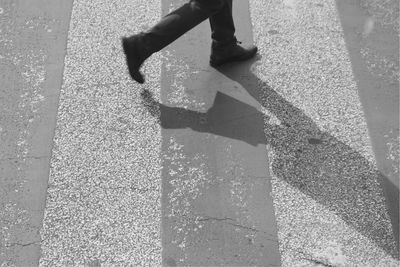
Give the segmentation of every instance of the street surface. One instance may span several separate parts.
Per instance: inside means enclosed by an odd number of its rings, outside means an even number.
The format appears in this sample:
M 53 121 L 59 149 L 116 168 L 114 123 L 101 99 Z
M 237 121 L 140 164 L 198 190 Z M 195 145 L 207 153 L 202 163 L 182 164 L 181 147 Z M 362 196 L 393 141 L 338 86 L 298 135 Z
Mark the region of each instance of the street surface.
M 147 82 L 142 85 L 133 82 L 128 75 L 120 39 L 151 27 L 163 16 L 187 1 L 181 0 L 74 0 L 0 0 L 0 266 L 353 266 L 399 266 L 399 6 L 397 0 L 234 0 L 234 16 L 238 40 L 258 45 L 258 56 L 246 62 L 229 64 L 217 69 L 208 65 L 211 40 L 208 20 L 204 22 L 146 61 L 142 68 Z

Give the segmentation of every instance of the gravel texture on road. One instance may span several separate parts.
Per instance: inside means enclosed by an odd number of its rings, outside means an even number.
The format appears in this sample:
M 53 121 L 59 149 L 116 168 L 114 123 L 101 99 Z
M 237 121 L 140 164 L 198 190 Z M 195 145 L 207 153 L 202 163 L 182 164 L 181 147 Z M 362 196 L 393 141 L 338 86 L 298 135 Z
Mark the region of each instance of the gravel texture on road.
M 369 137 L 368 129 L 346 45 L 335 1 L 313 1 L 279 0 L 268 1 L 254 0 L 250 2 L 255 40 L 259 47 L 262 58 L 254 67 L 254 80 L 258 81 L 260 91 L 252 92 L 260 101 L 269 117 L 265 122 L 265 128 L 272 178 L 274 205 L 277 218 L 279 240 L 283 266 L 308 266 L 318 264 L 329 266 L 390 266 L 395 264 L 396 248 L 389 216 L 379 179 L 387 179 L 377 169 L 376 162 Z M 243 80 L 244 87 L 251 82 Z
M 145 110 L 140 101 L 140 87 L 132 82 L 128 74 L 122 49 L 120 38 L 136 33 L 157 21 L 160 15 L 160 1 L 85 1 L 75 0 L 73 7 L 68 38 L 64 72 L 51 165 L 47 199 L 42 236 L 42 257 L 39 263 L 43 266 L 59 266 L 111 264 L 145 266 L 155 266 L 161 263 L 160 220 L 160 127 L 156 120 Z M 153 56 L 144 67 L 147 77 L 145 88 L 153 91 L 156 96 L 159 92 L 160 60 L 159 56 Z

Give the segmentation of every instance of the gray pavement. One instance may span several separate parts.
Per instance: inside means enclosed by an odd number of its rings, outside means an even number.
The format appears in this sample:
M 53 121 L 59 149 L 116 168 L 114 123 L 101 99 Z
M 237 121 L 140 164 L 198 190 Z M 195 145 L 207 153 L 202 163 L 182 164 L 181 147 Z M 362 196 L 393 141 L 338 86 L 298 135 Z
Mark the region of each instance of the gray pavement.
M 35 1 L 13 1 L 1 0 L 0 5 L 0 186 L 0 266 L 36 266 L 40 256 L 41 237 L 39 232 L 42 227 L 51 154 L 64 63 L 66 39 L 72 5 L 72 1 L 39 0 Z
M 158 107 L 161 113 L 163 166 L 162 176 L 163 182 L 162 201 L 163 205 L 162 228 L 164 264 L 168 266 L 280 266 L 280 260 L 274 210 L 272 204 L 270 178 L 264 144 L 243 140 L 239 137 L 250 138 L 252 134 L 263 136 L 263 117 L 259 115 L 260 103 L 251 98 L 235 81 L 226 78 L 223 74 L 208 66 L 208 57 L 210 50 L 210 40 L 202 37 L 210 34 L 208 20 L 200 25 L 195 31 L 188 33 L 165 50 L 161 84 L 161 103 Z M 237 37 L 243 41 L 252 42 L 252 30 L 248 3 L 244 1 L 236 1 Z M 164 12 L 179 6 L 186 1 L 163 1 Z
M 0 78 L 0 262 L 1 266 L 103 266 L 118 265 L 149 266 L 399 266 L 399 43 L 398 4 L 395 0 L 329 1 L 270 0 L 233 1 L 238 39 L 258 44 L 259 53 L 256 59 L 215 69 L 208 65 L 210 29 L 207 20 L 162 51 L 152 56 L 143 67 L 147 80 L 144 85 L 135 84 L 128 76 L 119 38 L 148 28 L 162 16 L 186 1 L 133 0 L 111 1 L 10 1 L 2 0 L 0 4 Z

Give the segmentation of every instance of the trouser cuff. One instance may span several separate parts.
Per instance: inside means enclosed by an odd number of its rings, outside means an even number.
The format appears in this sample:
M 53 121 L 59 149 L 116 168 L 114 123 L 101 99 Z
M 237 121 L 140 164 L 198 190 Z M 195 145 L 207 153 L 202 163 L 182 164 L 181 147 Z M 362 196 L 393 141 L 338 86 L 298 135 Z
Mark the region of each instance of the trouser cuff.
M 228 46 L 235 45 L 237 44 L 237 40 L 235 36 L 226 40 L 221 41 L 213 40 L 212 43 L 212 49 L 215 50 L 226 48 Z

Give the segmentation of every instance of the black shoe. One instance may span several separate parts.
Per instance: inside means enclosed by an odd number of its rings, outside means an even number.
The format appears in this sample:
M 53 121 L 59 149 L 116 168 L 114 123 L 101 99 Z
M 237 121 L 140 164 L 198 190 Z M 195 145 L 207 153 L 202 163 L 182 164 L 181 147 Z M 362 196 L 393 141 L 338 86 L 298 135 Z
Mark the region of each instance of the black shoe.
M 230 62 L 241 61 L 247 60 L 255 56 L 257 52 L 257 47 L 253 45 L 241 46 L 241 42 L 236 42 L 233 44 L 231 44 L 224 47 L 216 48 L 212 48 L 210 59 L 210 66 L 216 67 Z
M 122 44 L 124 52 L 126 56 L 126 60 L 128 67 L 129 72 L 132 79 L 139 83 L 144 83 L 144 77 L 139 70 L 144 61 L 147 57 L 149 56 L 145 54 L 141 45 L 141 35 L 140 34 L 125 38 L 127 37 L 122 38 Z

